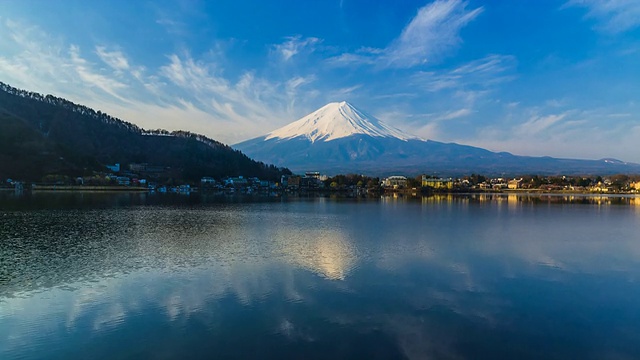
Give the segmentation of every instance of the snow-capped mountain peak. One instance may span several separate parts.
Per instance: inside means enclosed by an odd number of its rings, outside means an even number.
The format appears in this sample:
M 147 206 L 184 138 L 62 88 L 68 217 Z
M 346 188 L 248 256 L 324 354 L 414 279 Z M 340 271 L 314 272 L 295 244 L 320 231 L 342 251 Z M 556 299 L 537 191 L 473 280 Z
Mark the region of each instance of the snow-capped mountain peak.
M 409 135 L 398 129 L 386 124 L 374 117 L 356 108 L 352 105 L 345 101 L 330 103 L 296 121 L 274 131 L 266 135 L 265 140 L 274 139 L 288 139 L 300 137 L 305 137 L 312 142 L 321 141 L 325 142 L 354 135 L 360 134 L 375 137 L 397 138 L 402 140 L 417 139 L 417 137 Z
M 416 174 L 424 171 L 451 175 L 468 173 L 509 174 L 515 175 L 525 173 L 592 173 L 597 170 L 606 173 L 640 173 L 640 164 L 624 163 L 614 159 L 587 160 L 558 159 L 547 157 L 531 157 L 514 155 L 503 152 L 499 153 L 471 146 L 433 141 L 426 141 L 409 135 L 386 124 L 345 102 L 331 103 L 300 119 L 267 135 L 254 138 L 233 146 L 250 157 L 263 162 L 285 167 L 299 173 L 311 170 L 332 174 L 364 173 L 377 176 L 381 174 Z

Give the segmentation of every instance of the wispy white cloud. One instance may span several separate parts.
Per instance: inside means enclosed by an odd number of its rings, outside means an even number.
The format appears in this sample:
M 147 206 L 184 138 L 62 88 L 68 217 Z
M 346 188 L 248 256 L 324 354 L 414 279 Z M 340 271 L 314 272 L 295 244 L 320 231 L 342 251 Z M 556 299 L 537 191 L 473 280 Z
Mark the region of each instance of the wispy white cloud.
M 317 44 L 322 41 L 318 38 L 314 37 L 310 37 L 304 38 L 299 35 L 291 37 L 287 37 L 285 42 L 273 46 L 273 51 L 284 61 L 288 61 L 295 56 L 303 51 L 308 51 L 312 52 Z
M 270 80 L 256 75 L 255 71 L 244 71 L 235 81 L 224 75 L 224 70 L 215 58 L 222 55 L 215 48 L 207 57 L 215 59 L 206 61 L 194 58 L 188 53 L 167 55 L 167 63 L 155 69 L 148 69 L 132 62 L 123 51 L 111 50 L 101 45 L 96 46 L 93 52 L 82 51 L 79 46 L 56 41 L 36 27 L 24 26 L 18 23 L 6 21 L 0 25 L 9 36 L 2 45 L 3 50 L 0 54 L 0 75 L 3 80 L 15 86 L 38 92 L 51 93 L 95 108 L 147 128 L 182 129 L 199 132 L 225 142 L 233 143 L 251 136 L 258 136 L 275 125 L 292 120 L 296 100 L 311 98 L 315 92 L 307 87 L 315 80 L 314 76 L 293 76 L 279 80 Z
M 117 71 L 129 70 L 129 64 L 127 59 L 122 52 L 118 51 L 109 51 L 103 46 L 96 46 L 96 53 L 102 61 L 113 69 Z
M 349 66 L 354 65 L 372 65 L 377 63 L 376 56 L 363 54 L 345 53 L 339 55 L 331 57 L 326 60 L 326 64 L 330 66 L 341 67 Z
M 0 62 L 3 78 L 20 86 L 31 89 L 46 89 L 43 91 L 51 91 L 53 77 L 60 77 L 65 82 L 75 81 L 67 76 L 71 68 L 68 58 L 68 48 L 60 41 L 49 36 L 35 26 L 26 25 L 6 18 L 0 24 L 2 28 L 2 50 L 0 54 Z M 62 58 L 66 58 L 64 62 L 57 61 Z
M 440 137 L 440 133 L 439 124 L 435 122 L 430 122 L 432 123 L 426 123 L 428 124 L 422 126 L 416 130 L 416 134 L 425 139 L 436 139 Z
M 229 90 L 229 86 L 227 81 L 215 75 L 215 64 L 209 64 L 202 62 L 197 62 L 189 56 L 182 58 L 176 54 L 168 56 L 170 63 L 160 67 L 159 74 L 165 77 L 177 86 L 199 92 L 204 90 L 208 90 L 216 92 L 223 92 Z
M 597 29 L 610 33 L 619 33 L 640 27 L 640 2 L 636 0 L 569 0 L 564 7 L 577 6 L 588 8 L 587 18 L 593 18 L 597 20 L 599 24 Z
M 451 120 L 471 115 L 474 111 L 470 109 L 466 108 L 462 108 L 462 109 L 455 110 L 453 111 L 449 111 L 434 118 L 435 121 L 442 121 Z
M 630 122 L 626 119 L 618 122 L 614 121 L 616 113 L 611 113 L 606 109 L 583 110 L 573 109 L 558 109 L 553 107 L 533 108 L 510 107 L 510 112 L 506 118 L 498 119 L 495 123 L 480 125 L 477 132 L 465 138 L 452 139 L 457 142 L 466 143 L 496 151 L 507 151 L 522 155 L 567 157 L 572 158 L 594 159 L 606 157 L 613 157 L 627 161 L 632 160 L 640 133 L 640 126 L 628 125 L 632 123 L 638 123 L 639 119 Z M 611 146 L 611 139 L 615 139 L 615 146 Z M 526 121 L 522 122 L 523 117 Z
M 502 55 L 492 54 L 480 59 L 475 60 L 465 64 L 453 70 L 451 73 L 464 75 L 473 74 L 480 74 L 492 76 L 498 73 L 501 73 L 510 69 L 514 66 L 515 61 L 515 57 L 507 55 Z
M 420 71 L 415 73 L 412 77 L 412 81 L 415 85 L 423 88 L 428 91 L 435 92 L 447 89 L 457 89 L 472 86 L 477 86 L 484 88 L 511 80 L 514 76 L 509 72 L 514 69 L 516 61 L 513 56 L 501 55 L 490 55 L 480 59 L 475 60 L 450 70 L 440 71 Z
M 76 45 L 67 45 L 58 39 L 53 38 L 34 26 L 28 26 L 11 20 L 7 20 L 0 23 L 1 30 L 7 35 L 2 46 L 2 55 L 0 55 L 0 74 L 8 81 L 17 86 L 33 90 L 48 92 L 53 92 L 60 96 L 71 97 L 80 95 L 85 97 L 96 96 L 106 96 L 118 102 L 128 102 L 127 98 L 119 93 L 128 87 L 127 82 L 112 76 L 108 76 L 102 73 L 97 66 L 83 56 L 80 47 Z
M 289 79 L 286 83 L 286 89 L 289 91 L 294 91 L 299 87 L 305 84 L 306 84 L 310 83 L 314 81 L 316 77 L 312 75 L 311 76 L 305 77 L 299 76 Z
M 328 93 L 328 98 L 333 101 L 344 101 L 348 98 L 353 97 L 357 92 L 363 88 L 363 84 L 356 84 L 356 85 L 340 88 L 333 90 Z
M 163 16 L 156 21 L 156 23 L 164 28 L 168 34 L 176 36 L 183 36 L 188 33 L 187 29 L 187 25 L 183 22 L 175 20 L 163 15 Z
M 233 143 L 272 130 L 289 122 L 311 109 L 307 105 L 314 102 L 363 99 L 365 107 L 368 97 L 375 95 L 370 87 L 348 81 L 331 84 L 319 84 L 319 76 L 290 69 L 279 69 L 277 75 L 267 78 L 252 70 L 244 70 L 232 77 L 225 73 L 226 55 L 233 44 L 214 44 L 211 50 L 201 57 L 193 57 L 187 50 L 166 55 L 164 64 L 154 69 L 139 65 L 115 44 L 107 46 L 100 44 L 89 50 L 60 41 L 52 41 L 51 37 L 36 28 L 12 23 L 10 34 L 18 40 L 8 40 L 22 57 L 0 55 L 0 74 L 21 74 L 6 79 L 13 85 L 36 91 L 50 92 L 96 108 L 145 127 L 189 130 L 200 132 L 220 140 Z M 450 21 L 459 25 L 476 16 L 479 9 L 467 11 L 465 1 L 441 1 L 427 5 L 403 32 L 404 40 L 395 42 L 386 49 L 360 47 L 354 54 L 344 54 L 345 59 L 352 56 L 379 62 L 392 54 L 399 54 L 407 40 L 427 22 L 424 17 L 442 20 L 446 14 L 465 18 Z M 277 57 L 283 64 L 290 63 L 298 56 L 317 51 L 322 39 L 293 36 L 270 48 L 271 55 Z M 472 65 L 478 66 L 477 73 L 497 68 L 505 60 L 496 57 L 459 69 L 450 77 L 463 84 L 461 78 L 473 72 Z M 405 99 L 414 99 L 418 93 L 399 88 L 389 90 L 395 93 L 387 99 L 399 96 Z M 400 126 L 404 119 L 390 123 Z M 433 86 L 439 79 L 432 79 Z
M 296 102 L 301 89 L 307 85 L 312 83 L 317 80 L 315 75 L 305 76 L 297 76 L 290 79 L 286 81 L 284 88 L 288 99 L 288 105 L 287 110 L 291 113 L 295 112 Z M 318 95 L 315 93 L 308 93 L 308 96 L 314 97 Z
M 491 102 L 499 102 L 500 90 L 503 85 L 515 79 L 516 61 L 515 56 L 494 54 L 451 67 L 440 66 L 436 69 L 429 71 L 411 71 L 397 74 L 392 85 L 382 91 L 393 91 L 388 95 L 373 96 L 381 106 L 394 109 L 403 116 L 390 118 L 387 122 L 424 138 L 435 138 L 437 134 L 443 136 L 443 140 L 455 140 L 455 132 L 470 133 L 477 125 L 461 127 L 463 123 L 475 123 L 494 122 L 481 113 Z M 457 119 L 456 124 L 444 126 L 442 122 Z M 389 113 L 389 110 L 381 109 L 382 114 Z M 398 76 L 405 76 L 399 80 Z M 484 119 L 477 119 L 482 115 Z
M 482 13 L 483 7 L 469 9 L 467 1 L 459 0 L 437 0 L 418 10 L 416 15 L 393 42 L 383 49 L 360 49 L 355 53 L 344 53 L 329 59 L 328 63 L 335 66 L 374 64 L 379 67 L 388 68 L 409 68 L 421 64 L 438 62 L 461 44 L 460 30 Z
M 243 73 L 237 82 L 233 82 L 223 76 L 222 71 L 215 63 L 194 60 L 191 56 L 179 56 L 174 54 L 169 57 L 170 63 L 160 68 L 159 75 L 165 78 L 185 94 L 189 96 L 196 107 L 212 115 L 212 120 L 234 123 L 242 128 L 246 133 L 257 132 L 251 135 L 259 135 L 268 124 L 280 119 L 288 119 L 287 110 L 304 87 L 313 81 L 314 77 L 303 77 L 297 76 L 281 82 L 275 82 L 256 76 L 254 72 L 248 71 Z
M 372 109 L 377 111 L 376 104 L 382 115 L 396 112 L 398 116 L 392 116 L 384 120 L 393 125 L 424 138 L 436 138 L 436 136 L 443 136 L 442 140 L 455 140 L 458 133 L 470 133 L 477 125 L 461 126 L 465 123 L 472 124 L 476 123 L 493 122 L 493 118 L 488 120 L 483 112 L 490 103 L 500 101 L 500 91 L 503 85 L 515 79 L 516 61 L 514 56 L 493 54 L 451 67 L 440 66 L 436 69 L 429 71 L 413 71 L 394 73 L 393 82 L 387 86 L 382 85 L 373 91 L 371 98 L 376 100 Z M 444 126 L 442 122 L 458 119 L 455 123 Z
M 424 139 L 437 139 L 443 136 L 446 131 L 446 122 L 471 116 L 476 112 L 470 108 L 462 108 L 455 110 L 449 110 L 440 112 L 425 114 L 421 114 L 417 115 L 413 114 L 404 114 L 399 118 L 405 121 L 405 127 L 411 128 L 410 133 L 415 134 Z
M 127 99 L 119 94 L 120 90 L 127 88 L 127 85 L 112 78 L 98 73 L 92 69 L 92 65 L 80 55 L 80 48 L 72 44 L 69 49 L 70 62 L 75 72 L 84 82 L 86 86 L 99 88 L 108 94 L 121 101 L 128 102 Z
M 632 114 L 628 113 L 611 113 L 613 114 L 608 114 L 608 117 L 611 118 L 628 118 L 632 116 Z
M 543 116 L 533 116 L 528 120 L 517 127 L 517 133 L 524 135 L 532 135 L 537 134 L 543 131 L 548 129 L 556 124 L 560 122 L 567 117 L 568 113 L 565 113 L 558 114 L 554 114 Z
M 482 12 L 484 8 L 467 9 L 467 2 L 460 0 L 438 0 L 420 9 L 417 14 L 401 33 L 400 37 L 393 42 L 386 50 L 384 58 L 389 66 L 400 67 L 409 67 L 423 63 L 436 61 L 461 43 L 460 30 Z
M 297 118 L 329 101 L 348 100 L 395 126 L 426 138 L 467 143 L 520 153 L 585 157 L 598 152 L 629 160 L 635 158 L 633 141 L 638 141 L 638 102 L 628 98 L 636 84 L 628 77 L 611 87 L 620 100 L 611 109 L 595 114 L 582 114 L 578 109 L 590 106 L 589 101 L 597 98 L 596 92 L 561 91 L 568 84 L 582 84 L 583 74 L 596 74 L 598 78 L 618 80 L 587 61 L 575 65 L 575 76 L 553 79 L 530 67 L 530 59 L 524 59 L 521 73 L 515 56 L 499 54 L 481 54 L 473 61 L 455 58 L 440 62 L 462 45 L 464 32 L 485 10 L 475 2 L 460 0 L 436 0 L 419 9 L 395 38 L 380 48 L 365 47 L 358 43 L 342 54 L 337 48 L 346 44 L 327 44 L 321 39 L 300 35 L 282 38 L 282 43 L 266 45 L 246 63 L 229 57 L 247 50 L 242 40 L 208 39 L 208 48 L 190 45 L 185 37 L 168 36 L 176 45 L 163 47 L 162 53 L 153 54 L 155 60 L 145 64 L 124 49 L 134 48 L 129 44 L 112 39 L 96 44 L 86 43 L 69 34 L 53 34 L 31 25 L 0 18 L 0 80 L 28 90 L 54 94 L 95 108 L 147 128 L 183 129 L 202 133 L 224 142 L 233 143 L 266 133 Z M 635 2 L 613 1 L 565 1 L 566 5 L 582 10 L 604 30 L 612 32 L 634 29 Z M 631 43 L 624 46 L 623 72 L 631 70 L 636 52 Z M 549 71 L 567 66 L 557 61 L 544 66 Z M 610 153 L 592 144 L 614 144 Z M 166 33 L 154 23 L 154 29 L 167 38 Z M 172 20 L 159 20 L 165 26 L 173 26 Z M 256 68 L 242 68 L 242 64 L 258 64 Z M 598 63 L 610 66 L 607 56 Z M 632 17 L 625 20 L 614 20 L 617 16 Z M 550 92 L 547 100 L 543 95 L 553 86 Z M 567 72 L 556 72 L 560 78 Z M 602 100 L 597 106 L 608 106 Z M 605 28 L 616 25 L 618 30 Z
M 418 94 L 411 92 L 399 92 L 397 93 L 393 93 L 377 95 L 373 96 L 374 99 L 393 99 L 410 98 L 414 98 L 418 97 Z

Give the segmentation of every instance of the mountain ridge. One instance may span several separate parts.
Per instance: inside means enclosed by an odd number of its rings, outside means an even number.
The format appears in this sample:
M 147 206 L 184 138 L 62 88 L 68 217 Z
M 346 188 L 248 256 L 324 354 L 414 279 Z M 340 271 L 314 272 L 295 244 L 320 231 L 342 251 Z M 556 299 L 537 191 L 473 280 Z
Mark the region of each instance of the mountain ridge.
M 474 173 L 519 175 L 532 173 L 543 174 L 587 174 L 640 173 L 640 165 L 609 158 L 598 160 L 586 160 L 514 155 L 505 151 L 495 152 L 477 147 L 454 143 L 445 143 L 433 140 L 425 140 L 389 126 L 374 117 L 346 102 L 328 104 L 300 119 L 262 136 L 247 140 L 231 146 L 257 159 L 287 167 L 295 171 L 322 171 L 331 174 L 348 172 L 375 175 L 403 172 L 408 174 L 431 173 L 454 176 Z M 361 128 L 348 131 L 330 131 L 326 129 L 342 129 L 345 123 L 355 126 L 362 124 Z M 354 125 L 349 115 L 339 111 L 342 107 L 359 116 Z M 374 128 L 371 132 L 369 124 Z
M 125 166 L 132 163 L 147 163 L 167 168 L 167 178 L 174 181 L 183 180 L 195 182 L 205 175 L 217 178 L 242 175 L 276 180 L 289 170 L 252 160 L 241 152 L 205 136 L 184 131 L 147 130 L 109 115 L 52 95 L 44 95 L 15 88 L 0 81 L 0 179 L 10 178 L 33 181 L 41 180 L 45 175 L 79 176 L 106 170 L 105 165 L 119 163 Z

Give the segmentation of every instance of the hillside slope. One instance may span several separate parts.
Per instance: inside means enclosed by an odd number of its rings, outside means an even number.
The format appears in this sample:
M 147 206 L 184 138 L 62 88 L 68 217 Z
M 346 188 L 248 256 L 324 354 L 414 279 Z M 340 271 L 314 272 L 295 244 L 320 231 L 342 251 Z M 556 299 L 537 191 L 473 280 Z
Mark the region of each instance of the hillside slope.
M 288 170 L 252 160 L 241 152 L 204 136 L 182 131 L 170 133 L 162 130 L 148 131 L 114 117 L 51 95 L 46 96 L 22 90 L 0 83 L 0 178 L 13 178 L 36 181 L 49 174 L 60 174 L 74 176 L 105 170 L 105 165 L 119 163 L 125 166 L 132 163 L 146 163 L 154 166 L 168 168 L 179 180 L 196 181 L 203 176 L 221 177 L 243 175 L 275 180 Z

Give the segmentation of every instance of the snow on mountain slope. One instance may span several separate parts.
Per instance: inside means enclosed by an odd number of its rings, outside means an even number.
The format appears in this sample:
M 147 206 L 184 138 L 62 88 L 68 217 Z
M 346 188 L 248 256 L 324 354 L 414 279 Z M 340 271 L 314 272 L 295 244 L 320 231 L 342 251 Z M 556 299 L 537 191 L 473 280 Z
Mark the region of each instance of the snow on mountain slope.
M 359 134 L 375 137 L 396 138 L 405 141 L 418 138 L 386 124 L 372 116 L 356 108 L 347 102 L 338 102 L 330 103 L 302 118 L 270 133 L 265 136 L 265 140 L 274 139 L 290 139 L 300 137 L 304 137 L 313 143 L 317 141 L 327 142 L 333 140 Z
M 351 173 L 360 173 L 374 175 L 397 173 L 415 174 L 429 172 L 452 176 L 475 173 L 488 175 L 503 174 L 518 175 L 531 173 L 546 174 L 585 174 L 638 173 L 640 165 L 622 163 L 612 159 L 590 160 L 559 159 L 547 157 L 531 157 L 492 152 L 485 149 L 458 144 L 424 140 L 407 134 L 386 124 L 345 102 L 329 104 L 306 116 L 269 134 L 244 141 L 233 146 L 252 158 L 279 166 L 285 166 L 294 171 L 304 172 L 310 170 L 324 172 L 328 174 Z

